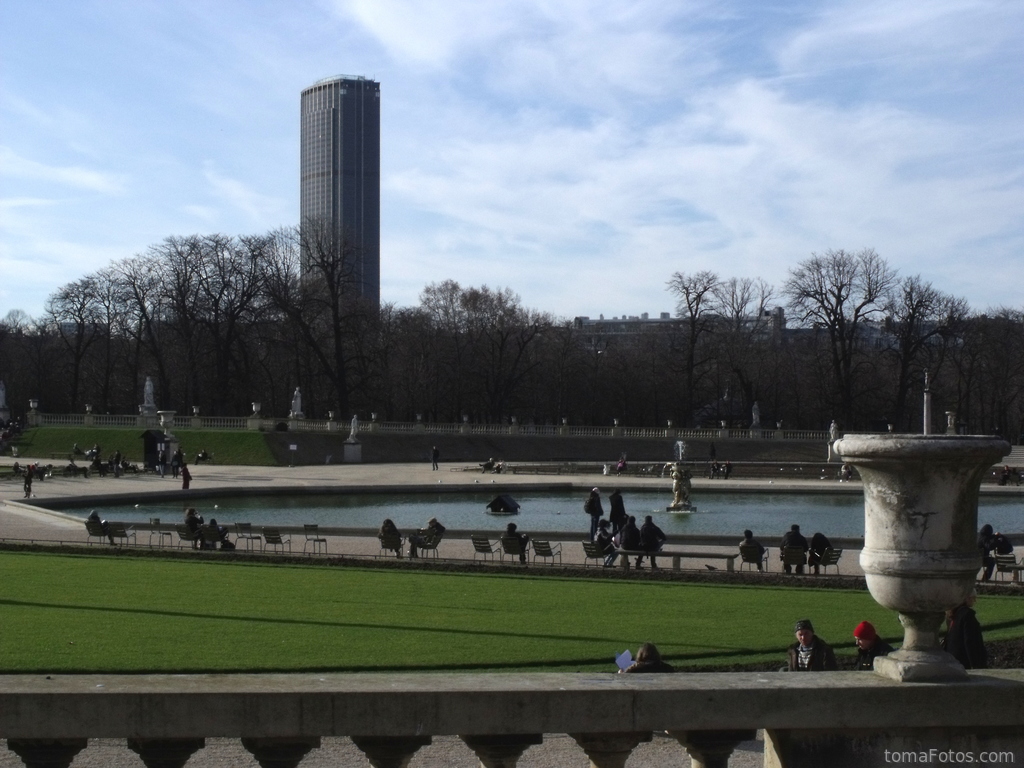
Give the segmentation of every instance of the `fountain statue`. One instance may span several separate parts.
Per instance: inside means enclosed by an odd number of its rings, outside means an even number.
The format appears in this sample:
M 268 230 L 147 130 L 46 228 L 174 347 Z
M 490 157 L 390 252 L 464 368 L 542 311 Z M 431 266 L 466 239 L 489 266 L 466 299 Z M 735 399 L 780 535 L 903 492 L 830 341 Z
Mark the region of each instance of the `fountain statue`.
M 691 504 L 690 497 L 692 487 L 690 471 L 679 462 L 675 462 L 671 467 L 671 477 L 673 481 L 673 501 L 666 509 L 666 511 L 681 513 L 689 513 L 696 510 Z

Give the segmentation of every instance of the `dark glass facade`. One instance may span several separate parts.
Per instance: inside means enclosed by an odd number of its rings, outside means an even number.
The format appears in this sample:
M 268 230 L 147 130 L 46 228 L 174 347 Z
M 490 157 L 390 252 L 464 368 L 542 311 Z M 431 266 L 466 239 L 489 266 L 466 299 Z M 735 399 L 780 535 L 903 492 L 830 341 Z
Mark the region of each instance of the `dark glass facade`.
M 335 237 L 347 244 L 346 250 L 351 252 L 353 282 L 363 297 L 379 307 L 380 294 L 380 83 L 362 77 L 340 76 L 321 80 L 301 92 L 300 214 L 303 225 L 312 221 L 330 222 Z

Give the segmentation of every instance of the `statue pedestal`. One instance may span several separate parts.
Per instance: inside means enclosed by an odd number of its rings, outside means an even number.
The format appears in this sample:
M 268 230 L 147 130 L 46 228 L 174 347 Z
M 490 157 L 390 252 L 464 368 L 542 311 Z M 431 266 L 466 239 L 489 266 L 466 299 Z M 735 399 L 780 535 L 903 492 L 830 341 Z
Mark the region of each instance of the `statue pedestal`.
M 345 463 L 361 463 L 361 444 L 358 440 L 348 439 L 343 445 L 343 454 Z

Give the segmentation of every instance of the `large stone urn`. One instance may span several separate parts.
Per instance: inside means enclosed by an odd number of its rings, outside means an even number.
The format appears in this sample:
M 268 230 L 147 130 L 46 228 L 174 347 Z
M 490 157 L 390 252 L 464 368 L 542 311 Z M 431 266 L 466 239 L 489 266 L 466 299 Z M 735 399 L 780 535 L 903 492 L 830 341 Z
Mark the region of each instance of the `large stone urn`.
M 981 563 L 977 542 L 977 506 L 980 481 L 990 467 L 1010 451 L 1005 440 L 990 437 L 945 435 L 853 435 L 838 440 L 834 448 L 844 461 L 856 467 L 863 481 L 865 501 L 865 546 L 859 559 L 871 594 L 880 605 L 898 611 L 905 633 L 902 649 L 875 661 L 875 672 L 902 681 L 955 679 L 967 675 L 962 666 L 940 648 L 937 637 L 947 609 L 958 607 L 972 591 Z

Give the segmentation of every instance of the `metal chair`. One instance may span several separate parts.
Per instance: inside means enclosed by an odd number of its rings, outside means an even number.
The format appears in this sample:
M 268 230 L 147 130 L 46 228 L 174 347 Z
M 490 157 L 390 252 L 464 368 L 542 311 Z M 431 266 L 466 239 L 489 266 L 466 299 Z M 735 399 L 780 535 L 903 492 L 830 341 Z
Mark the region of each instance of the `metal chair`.
M 262 530 L 262 534 L 265 544 L 265 548 L 274 547 L 276 551 L 279 546 L 283 552 L 285 545 L 291 553 L 291 548 L 290 537 L 283 537 L 279 529 L 264 527 Z
M 380 551 L 378 557 L 385 557 L 393 553 L 396 557 L 401 558 L 405 539 L 400 533 L 389 533 L 391 534 L 378 535 L 380 546 Z
M 483 555 L 485 560 L 489 558 L 493 560 L 495 554 L 498 553 L 497 542 L 492 543 L 488 537 L 484 535 L 473 534 L 471 537 L 474 549 L 474 560 L 478 554 Z
M 782 563 L 785 570 L 785 566 L 797 566 L 802 574 L 802 569 L 807 563 L 807 556 L 805 550 L 801 547 L 785 547 L 782 551 Z
M 164 546 L 164 538 L 166 537 L 168 546 L 173 546 L 173 536 L 171 531 L 158 529 L 160 522 L 160 518 L 150 518 L 149 520 L 151 527 L 149 533 L 149 546 L 152 547 L 154 536 L 157 540 L 157 546 Z
M 557 543 L 553 545 L 548 541 L 542 540 L 532 540 L 532 546 L 534 554 L 533 559 L 535 563 L 538 557 L 548 559 L 553 566 L 554 562 L 555 557 L 561 565 L 561 544 Z
M 768 548 L 764 548 L 763 553 L 757 545 L 741 544 L 739 547 L 741 561 L 740 570 L 743 570 L 744 565 L 755 567 L 760 571 L 767 571 L 769 565 Z
M 507 554 L 510 558 L 518 558 L 522 563 L 526 564 L 526 558 L 530 548 L 530 541 L 523 545 L 518 537 L 514 536 L 505 536 L 500 539 L 502 549 L 501 558 L 504 562 L 504 558 Z
M 599 565 L 603 565 L 607 555 L 603 552 L 599 543 L 595 541 L 585 541 L 581 542 L 585 552 L 584 566 L 588 566 L 591 559 L 597 560 Z
M 835 567 L 837 575 L 839 572 L 838 563 L 844 549 L 838 549 L 828 548 L 821 554 L 818 565 L 826 573 L 829 566 Z
M 258 547 L 262 552 L 263 546 L 263 541 L 261 535 L 252 531 L 251 523 L 244 523 L 236 522 L 234 525 L 236 533 L 236 542 L 245 542 L 245 549 L 250 550 Z
M 304 554 L 311 543 L 313 547 L 313 554 L 317 554 L 322 546 L 324 555 L 327 553 L 327 539 L 319 535 L 317 524 L 304 524 L 304 531 L 305 535 Z

